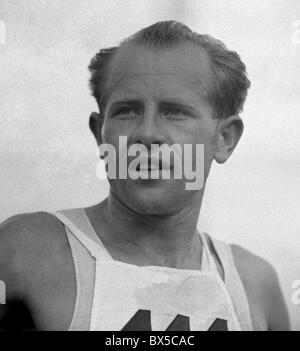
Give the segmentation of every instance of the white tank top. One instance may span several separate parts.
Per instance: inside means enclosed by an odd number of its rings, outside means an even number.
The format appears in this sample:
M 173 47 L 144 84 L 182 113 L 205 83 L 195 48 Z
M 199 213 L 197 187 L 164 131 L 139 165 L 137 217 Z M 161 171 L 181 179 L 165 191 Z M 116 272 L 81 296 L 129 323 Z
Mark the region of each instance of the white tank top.
M 95 232 L 83 208 L 59 211 L 53 214 L 65 225 L 74 263 L 76 279 L 76 301 L 72 320 L 68 330 L 127 330 L 178 331 L 189 330 L 193 331 L 208 330 L 253 330 L 247 297 L 234 263 L 230 246 L 220 241 L 210 238 L 204 233 L 199 233 L 203 245 L 201 270 L 193 270 L 154 266 L 139 266 L 118 261 L 112 258 L 99 237 Z M 225 281 L 222 280 L 207 241 L 211 241 L 224 270 Z

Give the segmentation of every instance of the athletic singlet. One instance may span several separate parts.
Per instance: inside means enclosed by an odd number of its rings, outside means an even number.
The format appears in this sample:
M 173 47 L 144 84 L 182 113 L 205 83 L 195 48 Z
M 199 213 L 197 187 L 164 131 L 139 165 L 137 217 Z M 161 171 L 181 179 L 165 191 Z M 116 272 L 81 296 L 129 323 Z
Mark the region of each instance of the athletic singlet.
M 202 330 L 242 330 L 249 331 L 253 329 L 247 297 L 234 263 L 230 245 L 215 239 L 210 238 L 206 233 L 199 233 L 203 246 L 202 255 L 201 270 L 180 269 L 156 266 L 139 266 L 122 262 L 112 258 L 99 237 L 95 232 L 84 209 L 78 208 L 64 210 L 53 213 L 64 225 L 71 250 L 75 269 L 76 283 L 76 300 L 72 319 L 69 327 L 69 331 L 82 330 L 121 330 L 176 331 L 189 330 L 193 331 Z M 213 245 L 214 249 L 222 265 L 225 277 L 225 282 L 221 278 L 208 244 L 209 240 Z

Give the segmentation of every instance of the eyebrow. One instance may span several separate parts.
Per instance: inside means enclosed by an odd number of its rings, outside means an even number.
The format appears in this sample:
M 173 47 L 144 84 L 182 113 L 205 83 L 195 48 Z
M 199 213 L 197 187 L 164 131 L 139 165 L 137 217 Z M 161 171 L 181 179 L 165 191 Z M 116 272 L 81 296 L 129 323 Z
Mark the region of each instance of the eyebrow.
M 141 108 L 143 107 L 143 103 L 142 100 L 136 99 L 123 99 L 114 102 L 109 106 L 109 110 L 112 110 L 122 106 L 137 106 Z
M 191 102 L 181 101 L 181 99 L 177 100 L 178 99 L 167 99 L 159 102 L 159 108 L 177 107 L 180 108 L 184 109 L 193 110 L 197 109 L 195 105 Z
M 172 107 L 170 106 L 174 107 L 175 106 L 181 108 L 194 109 L 198 110 L 194 103 L 185 101 L 180 98 L 166 98 L 166 99 L 159 101 L 158 104 L 159 108 Z M 143 108 L 144 105 L 143 100 L 139 99 L 133 99 L 127 98 L 129 99 L 124 99 L 118 100 L 114 102 L 109 106 L 109 110 L 117 108 L 121 106 L 137 106 L 141 108 Z

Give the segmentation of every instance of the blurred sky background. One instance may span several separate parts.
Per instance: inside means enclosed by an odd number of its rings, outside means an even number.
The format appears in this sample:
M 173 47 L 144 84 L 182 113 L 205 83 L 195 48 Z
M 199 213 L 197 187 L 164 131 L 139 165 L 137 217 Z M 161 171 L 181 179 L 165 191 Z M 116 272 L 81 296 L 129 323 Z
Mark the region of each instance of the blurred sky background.
M 300 19 L 300 0 L 118 0 L 0 0 L 0 29 L 6 27 L 5 39 L 2 31 L 0 52 L 0 221 L 16 213 L 40 210 L 53 211 L 57 209 L 92 205 L 102 199 L 108 194 L 108 183 L 96 178 L 96 144 L 88 128 L 89 113 L 98 107 L 89 92 L 87 67 L 91 58 L 100 48 L 115 45 L 125 37 L 144 27 L 161 20 L 175 19 L 184 22 L 197 32 L 210 34 L 225 42 L 228 47 L 238 51 L 246 65 L 252 84 L 242 117 L 245 123 L 244 135 L 231 159 L 224 165 L 215 165 L 211 172 L 198 226 L 218 238 L 241 245 L 269 260 L 276 268 L 289 307 L 294 329 L 300 330 L 300 305 L 291 304 L 292 282 L 300 279 L 300 61 L 300 39 L 295 41 L 294 27 Z

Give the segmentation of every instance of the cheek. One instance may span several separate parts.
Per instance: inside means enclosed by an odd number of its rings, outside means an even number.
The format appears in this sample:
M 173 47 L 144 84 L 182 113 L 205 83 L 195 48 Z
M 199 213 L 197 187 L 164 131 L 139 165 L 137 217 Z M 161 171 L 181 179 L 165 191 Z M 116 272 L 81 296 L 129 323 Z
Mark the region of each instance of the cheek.
M 131 122 L 126 122 L 115 119 L 106 119 L 103 125 L 103 139 L 106 143 L 110 143 L 114 145 L 118 145 L 119 139 L 119 137 L 123 136 L 127 136 L 128 141 L 131 134 L 134 130 L 135 128 L 135 124 Z
M 113 145 L 116 147 L 118 146 L 119 140 L 119 136 L 125 135 L 127 134 L 124 134 L 121 127 L 115 123 L 111 123 L 113 122 L 110 120 L 105 120 L 105 121 L 102 128 L 102 139 L 104 143 L 108 143 Z
M 177 129 L 175 139 L 179 141 L 180 139 L 180 144 L 193 144 L 191 145 L 199 144 L 203 144 L 209 151 L 215 143 L 215 128 L 208 123 L 195 123 L 190 123 L 183 126 L 179 129 Z
M 204 143 L 203 141 L 204 147 L 204 152 L 205 162 L 206 168 L 209 167 L 210 163 L 213 161 L 214 157 L 215 150 L 216 138 L 214 134 L 208 134 L 204 139 Z
M 183 143 L 189 143 L 193 145 L 193 164 L 195 167 L 196 161 L 196 157 L 199 157 L 196 153 L 196 144 L 200 144 L 204 146 L 204 155 L 199 156 L 204 158 L 204 167 L 206 171 L 205 173 L 209 170 L 211 162 L 213 161 L 214 157 L 216 141 L 216 132 L 214 127 L 210 124 L 206 125 L 202 124 L 195 127 L 189 131 L 189 135 L 184 139 L 189 141 L 186 141 Z

